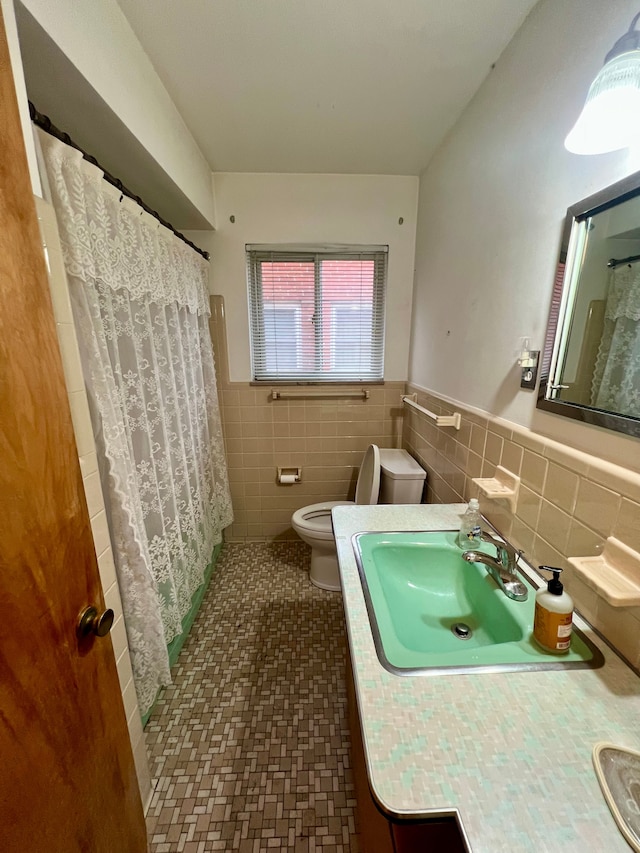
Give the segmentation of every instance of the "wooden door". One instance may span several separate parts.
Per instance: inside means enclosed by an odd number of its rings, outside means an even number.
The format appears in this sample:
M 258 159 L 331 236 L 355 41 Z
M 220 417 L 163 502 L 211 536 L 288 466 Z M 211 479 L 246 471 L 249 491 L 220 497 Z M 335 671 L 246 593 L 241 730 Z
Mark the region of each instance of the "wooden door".
M 104 607 L 67 400 L 43 256 L 20 127 L 4 29 L 0 17 L 0 849 L 5 853 L 48 851 L 55 853 L 142 853 L 147 849 L 145 826 L 110 637 L 78 641 L 75 630 L 79 613 L 88 604 Z

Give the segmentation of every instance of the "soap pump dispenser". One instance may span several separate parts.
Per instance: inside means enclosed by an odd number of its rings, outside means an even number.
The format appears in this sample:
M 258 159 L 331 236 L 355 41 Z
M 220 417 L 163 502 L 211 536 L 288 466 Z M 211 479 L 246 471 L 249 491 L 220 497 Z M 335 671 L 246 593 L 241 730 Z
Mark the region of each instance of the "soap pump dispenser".
M 571 598 L 564 590 L 563 585 L 558 578 L 563 569 L 547 566 L 539 566 L 540 571 L 551 572 L 554 576 L 547 582 L 547 587 L 539 590 L 536 595 L 533 634 L 537 643 L 547 651 L 558 654 L 566 653 L 570 647 L 572 627 L 572 617 L 574 606 Z

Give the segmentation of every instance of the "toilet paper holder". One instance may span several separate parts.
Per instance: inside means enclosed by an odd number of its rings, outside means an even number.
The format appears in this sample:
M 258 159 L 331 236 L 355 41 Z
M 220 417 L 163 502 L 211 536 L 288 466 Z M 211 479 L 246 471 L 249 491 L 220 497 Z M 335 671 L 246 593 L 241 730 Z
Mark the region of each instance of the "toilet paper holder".
M 301 472 L 302 470 L 300 466 L 296 467 L 292 466 L 286 467 L 277 466 L 277 482 L 280 484 L 292 484 L 301 482 Z

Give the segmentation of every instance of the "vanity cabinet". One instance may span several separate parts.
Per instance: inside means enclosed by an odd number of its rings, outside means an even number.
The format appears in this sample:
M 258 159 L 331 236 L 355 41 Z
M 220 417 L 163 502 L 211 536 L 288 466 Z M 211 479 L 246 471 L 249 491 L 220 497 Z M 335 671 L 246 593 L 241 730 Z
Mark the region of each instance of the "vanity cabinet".
M 396 820 L 384 814 L 374 800 L 369 785 L 350 658 L 347 651 L 347 689 L 349 724 L 352 746 L 352 762 L 357 803 L 357 821 L 363 853 L 430 853 L 467 853 L 467 848 L 460 833 L 455 818 L 443 818 L 431 820 Z

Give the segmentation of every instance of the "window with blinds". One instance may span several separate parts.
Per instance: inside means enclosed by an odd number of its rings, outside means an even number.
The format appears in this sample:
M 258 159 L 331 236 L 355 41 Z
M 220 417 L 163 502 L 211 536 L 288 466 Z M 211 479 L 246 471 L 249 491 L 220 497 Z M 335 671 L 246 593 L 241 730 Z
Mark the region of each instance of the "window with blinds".
M 257 381 L 353 382 L 382 380 L 384 359 L 384 317 L 387 247 L 274 247 L 249 245 L 247 251 L 253 379 Z

